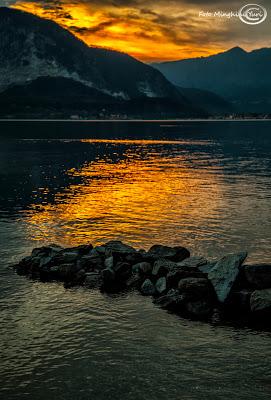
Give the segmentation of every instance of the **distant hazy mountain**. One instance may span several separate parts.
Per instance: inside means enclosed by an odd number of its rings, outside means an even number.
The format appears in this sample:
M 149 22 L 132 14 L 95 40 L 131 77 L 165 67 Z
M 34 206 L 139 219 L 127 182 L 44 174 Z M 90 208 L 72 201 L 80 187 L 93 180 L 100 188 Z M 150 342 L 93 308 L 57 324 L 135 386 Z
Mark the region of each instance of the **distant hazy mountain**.
M 204 110 L 212 115 L 220 115 L 233 113 L 235 110 L 234 106 L 228 101 L 227 101 L 222 97 L 212 92 L 205 90 L 190 88 L 183 88 L 176 86 L 182 95 L 186 97 L 190 102 L 192 104 L 196 106 L 200 109 Z
M 209 90 L 223 97 L 234 105 L 239 111 L 262 112 L 271 112 L 271 48 L 264 48 L 248 52 L 245 51 L 239 47 L 235 47 L 228 51 L 213 56 L 180 60 L 180 61 L 157 63 L 152 65 L 164 74 L 166 78 L 176 85 L 183 87 Z

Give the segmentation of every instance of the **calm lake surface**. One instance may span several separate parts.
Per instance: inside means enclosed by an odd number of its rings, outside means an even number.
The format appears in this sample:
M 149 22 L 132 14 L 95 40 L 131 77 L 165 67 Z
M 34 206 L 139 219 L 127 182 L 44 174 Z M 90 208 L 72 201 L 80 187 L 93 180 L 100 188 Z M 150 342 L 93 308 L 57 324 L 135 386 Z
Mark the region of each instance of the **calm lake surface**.
M 33 247 L 51 242 L 67 246 L 89 242 L 96 244 L 113 239 L 122 240 L 139 248 L 147 248 L 156 243 L 187 246 L 193 254 L 215 259 L 228 252 L 248 250 L 250 262 L 271 261 L 271 122 L 202 122 L 138 123 L 40 122 L 0 122 L 0 343 L 0 397 L 4 399 L 134 400 L 271 399 L 271 333 L 230 326 L 214 326 L 182 319 L 159 309 L 148 299 L 134 293 L 110 296 L 80 288 L 65 290 L 61 284 L 32 282 L 16 274 L 7 266 L 29 253 Z M 55 136 L 61 139 L 46 139 Z

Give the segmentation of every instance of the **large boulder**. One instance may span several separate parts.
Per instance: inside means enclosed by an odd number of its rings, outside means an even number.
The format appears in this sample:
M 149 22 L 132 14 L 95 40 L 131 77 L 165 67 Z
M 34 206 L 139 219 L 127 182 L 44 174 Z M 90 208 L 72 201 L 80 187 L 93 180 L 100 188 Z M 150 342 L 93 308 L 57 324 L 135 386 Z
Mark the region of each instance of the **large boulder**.
M 167 282 L 165 277 L 162 277 L 158 279 L 155 285 L 156 290 L 159 295 L 161 295 L 166 292 L 167 288 Z
M 99 270 L 105 269 L 104 268 L 104 262 L 102 257 L 97 250 L 93 249 L 88 255 L 85 255 L 80 258 L 77 263 L 81 269 L 82 268 L 83 268 L 88 271 Z
M 210 282 L 205 278 L 197 278 L 193 277 L 191 278 L 185 278 L 180 280 L 178 286 L 180 293 L 185 294 L 187 298 L 195 300 L 208 299 L 212 299 L 215 297 L 214 290 Z
M 76 251 L 69 251 L 63 250 L 53 257 L 51 262 L 52 262 L 53 265 L 67 264 L 74 263 L 77 261 L 78 257 L 78 252 Z
M 75 247 L 67 248 L 66 247 L 65 251 L 70 252 L 75 252 L 80 256 L 85 255 L 90 253 L 90 252 L 93 248 L 92 244 L 87 244 L 83 245 L 80 245 Z
M 211 270 L 208 274 L 208 278 L 211 282 L 215 290 L 218 300 L 223 303 L 226 301 L 235 282 L 240 272 L 240 268 L 247 256 L 246 252 L 241 253 L 228 255 L 219 260 Z
M 28 257 L 23 258 L 18 264 L 14 266 L 15 269 L 19 276 L 20 275 L 32 275 L 32 273 L 37 272 L 39 272 L 40 260 L 41 260 L 40 257 L 26 256 Z
M 146 279 L 143 283 L 140 289 L 142 294 L 146 296 L 152 296 L 156 294 L 156 290 L 154 285 L 150 279 Z
M 177 265 L 176 268 L 173 269 L 168 272 L 167 277 L 168 287 L 173 288 L 177 288 L 180 280 L 186 278 L 205 278 L 206 274 L 205 274 L 197 269 L 199 268 L 192 268 L 185 266 L 181 266 Z
M 114 258 L 115 257 L 111 256 L 107 258 L 106 258 L 104 262 L 105 269 L 106 268 L 113 268 L 114 266 Z
M 86 273 L 85 279 L 84 282 L 84 286 L 85 286 L 89 288 L 100 288 L 102 285 L 102 278 L 100 273 Z
M 185 248 L 180 246 L 172 247 L 161 245 L 155 245 L 150 248 L 148 252 L 148 256 L 150 256 L 155 260 L 163 258 L 171 261 L 180 262 L 190 256 L 190 252 Z
M 206 265 L 208 261 L 204 257 L 196 256 L 192 256 L 194 257 L 189 257 L 182 261 L 177 263 L 177 265 L 182 267 L 197 268 Z
M 102 246 L 95 246 L 94 249 L 98 254 L 104 257 L 106 252 L 106 247 L 101 245 Z
M 52 257 L 56 255 L 58 253 L 64 250 L 63 247 L 59 246 L 55 244 L 51 244 L 51 245 L 39 247 L 40 248 L 34 248 L 32 251 L 31 256 L 34 257 L 40 257 L 47 256 Z
M 119 257 L 125 257 L 132 254 L 136 253 L 136 250 L 132 247 L 123 243 L 120 241 L 108 241 L 104 246 L 106 250 L 105 251 L 105 255 L 106 257 L 115 256 L 116 258 Z
M 167 275 L 169 271 L 171 271 L 177 268 L 177 264 L 173 262 L 166 259 L 162 259 L 162 258 L 154 262 L 154 265 L 152 271 L 152 275 L 156 277 L 159 277 Z
M 129 264 L 125 262 L 117 262 L 113 267 L 112 269 L 115 271 L 116 275 L 116 279 L 121 282 L 122 282 L 128 279 L 132 274 L 132 270 L 130 264 Z
M 268 289 L 258 290 L 257 290 L 252 293 L 250 299 L 250 307 L 252 312 L 267 312 L 271 314 L 271 288 Z
M 142 275 L 146 275 L 151 274 L 152 270 L 152 265 L 148 262 L 143 262 L 132 265 L 132 269 L 133 273 L 138 273 Z
M 162 308 L 163 308 L 174 311 L 181 311 L 184 305 L 184 296 L 180 294 L 178 290 L 174 290 L 172 289 L 168 291 L 168 293 L 155 299 L 153 304 L 156 304 Z
M 251 265 L 244 265 L 242 268 L 246 281 L 251 285 L 251 287 L 258 289 L 262 289 L 271 288 L 271 264 L 255 264 Z
M 190 317 L 200 319 L 205 318 L 211 315 L 215 302 L 215 295 L 214 290 L 210 282 L 205 278 L 187 278 L 180 280 L 178 286 L 179 292 L 183 295 L 185 299 L 184 304 L 184 310 Z
M 128 262 L 129 264 L 133 265 L 137 263 L 141 263 L 141 262 L 145 261 L 144 258 L 141 253 L 137 251 L 138 252 L 132 252 L 128 254 L 123 257 L 124 261 Z
M 33 249 L 30 257 L 27 257 L 20 262 L 17 267 L 17 272 L 20 274 L 25 274 L 34 277 L 38 276 L 41 272 L 46 272 L 52 264 L 52 260 L 65 250 L 61 247 L 53 244 L 52 245 L 44 246 L 37 248 Z
M 204 274 L 208 274 L 214 267 L 216 265 L 217 261 L 212 261 L 214 262 L 207 262 L 207 264 L 202 265 L 198 266 L 198 270 L 204 273 Z
M 55 265 L 50 268 L 50 272 L 51 276 L 62 281 L 74 280 L 73 279 L 76 272 L 77 272 L 76 269 L 75 265 L 72 263 L 67 263 L 65 264 Z
M 188 313 L 190 317 L 198 319 L 204 319 L 210 316 L 213 312 L 213 307 L 212 303 L 208 300 L 200 300 L 190 301 L 186 302 L 184 307 L 186 312 Z
M 142 276 L 138 273 L 134 273 L 127 279 L 126 283 L 126 287 L 129 289 L 134 289 L 132 288 L 139 289 L 142 284 L 142 280 L 143 280 Z
M 101 271 L 103 272 L 101 273 L 104 285 L 106 288 L 110 288 L 110 287 L 115 285 L 116 278 L 116 274 L 114 270 L 111 268 L 107 268 Z
M 250 300 L 252 292 L 252 290 L 246 289 L 235 289 L 231 291 L 231 292 L 228 299 L 228 305 L 232 313 L 237 314 L 241 312 L 245 312 L 246 313 L 250 311 Z

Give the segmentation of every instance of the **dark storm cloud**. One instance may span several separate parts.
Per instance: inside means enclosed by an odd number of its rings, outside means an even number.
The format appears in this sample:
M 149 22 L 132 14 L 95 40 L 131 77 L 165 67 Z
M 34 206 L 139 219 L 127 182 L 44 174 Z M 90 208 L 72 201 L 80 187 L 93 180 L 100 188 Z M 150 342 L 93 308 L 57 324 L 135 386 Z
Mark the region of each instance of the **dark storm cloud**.
M 104 28 L 112 26 L 116 23 L 115 22 L 113 19 L 112 21 L 108 21 L 100 23 L 93 27 L 89 28 L 83 28 L 75 26 L 70 26 L 69 29 L 75 32 L 83 34 L 93 33 L 97 33 L 103 31 L 104 29 Z

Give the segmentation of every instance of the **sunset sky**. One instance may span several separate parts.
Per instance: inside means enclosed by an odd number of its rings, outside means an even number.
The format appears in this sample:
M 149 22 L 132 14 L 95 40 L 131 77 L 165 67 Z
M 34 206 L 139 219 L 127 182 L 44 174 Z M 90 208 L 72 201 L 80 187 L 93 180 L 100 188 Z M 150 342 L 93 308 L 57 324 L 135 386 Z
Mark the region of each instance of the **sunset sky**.
M 266 7 L 268 14 L 266 21 L 258 25 L 253 26 L 244 24 L 237 18 L 207 18 L 199 16 L 199 11 L 237 11 L 248 2 L 244 1 L 208 0 L 113 0 L 41 0 L 34 1 L 22 0 L 1 0 L 1 4 L 22 9 L 53 20 L 65 27 L 90 45 L 107 47 L 126 52 L 145 62 L 171 60 L 200 56 L 204 56 L 226 50 L 237 45 L 249 50 L 261 47 L 270 47 L 271 32 L 270 28 L 271 16 L 271 7 L 270 0 L 261 1 L 260 4 Z

